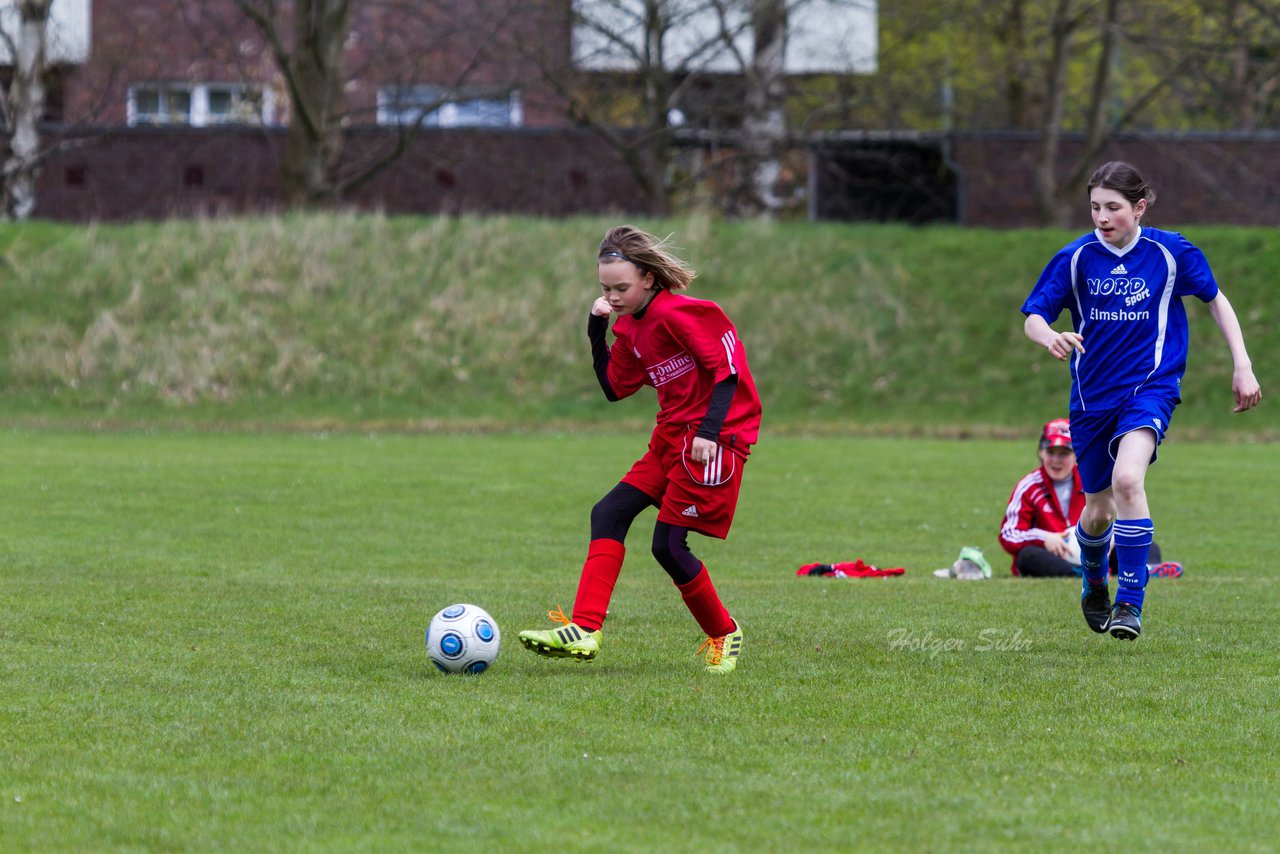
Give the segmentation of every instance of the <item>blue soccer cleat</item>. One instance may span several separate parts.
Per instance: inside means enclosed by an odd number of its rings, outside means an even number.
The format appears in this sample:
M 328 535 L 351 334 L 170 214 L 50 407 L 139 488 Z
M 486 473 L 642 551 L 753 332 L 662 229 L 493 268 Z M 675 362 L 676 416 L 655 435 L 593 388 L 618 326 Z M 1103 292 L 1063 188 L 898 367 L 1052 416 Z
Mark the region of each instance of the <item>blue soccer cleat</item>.
M 1105 580 L 1094 582 L 1084 577 L 1081 599 L 1081 606 L 1084 617 L 1090 629 L 1097 633 L 1105 633 L 1112 618 L 1112 605 L 1109 594 L 1108 586 Z
M 1141 633 L 1141 622 L 1140 617 L 1141 609 L 1125 602 L 1117 602 L 1112 612 L 1109 627 L 1110 634 L 1117 639 L 1136 640 Z

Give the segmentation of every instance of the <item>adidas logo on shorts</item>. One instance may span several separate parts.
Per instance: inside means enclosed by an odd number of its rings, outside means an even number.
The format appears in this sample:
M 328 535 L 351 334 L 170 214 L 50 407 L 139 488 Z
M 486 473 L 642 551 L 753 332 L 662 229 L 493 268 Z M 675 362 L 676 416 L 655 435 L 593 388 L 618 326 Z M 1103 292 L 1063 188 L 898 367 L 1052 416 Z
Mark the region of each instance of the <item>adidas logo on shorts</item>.
M 1128 272 L 1122 262 L 1121 264 L 1116 267 L 1110 271 L 1110 275 L 1127 275 Z
M 696 518 L 700 515 L 699 514 L 696 505 L 689 505 L 686 509 L 682 511 L 682 515 L 687 517 Z

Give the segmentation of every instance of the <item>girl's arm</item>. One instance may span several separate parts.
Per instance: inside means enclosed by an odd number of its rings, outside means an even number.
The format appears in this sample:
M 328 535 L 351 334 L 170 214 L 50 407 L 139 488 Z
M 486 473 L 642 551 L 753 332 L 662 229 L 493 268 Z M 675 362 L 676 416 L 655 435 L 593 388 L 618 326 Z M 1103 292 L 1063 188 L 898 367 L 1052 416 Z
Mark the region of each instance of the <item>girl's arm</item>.
M 1217 296 L 1208 303 L 1208 309 L 1219 328 L 1227 344 L 1234 363 L 1232 386 L 1235 404 L 1233 411 L 1237 413 L 1243 412 L 1257 405 L 1261 398 L 1260 387 L 1254 375 L 1237 317 L 1225 294 L 1220 290 Z
M 1020 481 L 1015 488 L 1007 505 L 1006 510 L 998 536 L 998 540 L 1006 552 L 1015 557 L 1020 550 L 1028 546 L 1041 546 L 1058 556 L 1062 557 L 1066 551 L 1066 544 L 1062 534 L 1037 526 L 1038 515 L 1031 490 L 1019 489 L 1024 482 Z
M 738 376 L 734 374 L 714 385 L 708 409 L 692 442 L 690 457 L 695 462 L 708 463 L 714 460 L 719 436 L 724 420 L 727 415 L 738 385 Z
M 605 336 L 608 326 L 607 316 L 600 315 L 593 309 L 588 322 L 588 336 L 591 346 L 593 363 L 593 367 L 600 386 L 607 400 L 614 403 L 622 398 L 614 389 L 608 378 L 608 370 L 610 362 L 610 352 Z
M 1024 325 L 1024 331 L 1028 338 L 1037 344 L 1044 347 L 1059 361 L 1065 361 L 1075 349 L 1084 354 L 1085 350 L 1082 341 L 1082 336 L 1072 331 L 1058 333 L 1052 329 L 1047 321 L 1038 314 L 1032 313 L 1027 315 Z

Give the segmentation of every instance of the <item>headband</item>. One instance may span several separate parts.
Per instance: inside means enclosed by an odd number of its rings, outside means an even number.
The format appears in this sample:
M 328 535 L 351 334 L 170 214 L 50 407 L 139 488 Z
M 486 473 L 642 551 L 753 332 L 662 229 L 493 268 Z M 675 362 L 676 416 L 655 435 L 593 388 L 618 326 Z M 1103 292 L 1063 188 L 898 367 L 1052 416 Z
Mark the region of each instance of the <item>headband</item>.
M 610 251 L 601 253 L 598 258 L 601 259 L 608 257 L 615 257 L 630 262 L 639 268 L 643 269 L 643 265 L 619 251 L 612 250 Z

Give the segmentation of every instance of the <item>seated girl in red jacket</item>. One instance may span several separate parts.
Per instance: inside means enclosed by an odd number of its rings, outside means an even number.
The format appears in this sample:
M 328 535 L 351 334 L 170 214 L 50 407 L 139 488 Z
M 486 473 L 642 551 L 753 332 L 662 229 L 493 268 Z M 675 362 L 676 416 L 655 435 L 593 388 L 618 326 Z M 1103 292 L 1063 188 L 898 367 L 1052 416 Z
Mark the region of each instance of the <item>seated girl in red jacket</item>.
M 1038 454 L 1042 465 L 1020 479 L 1012 492 L 999 533 L 1000 544 L 1013 557 L 1012 572 L 1015 576 L 1048 577 L 1080 575 L 1080 558 L 1073 532 L 1085 506 L 1085 496 L 1076 465 L 1068 419 L 1060 418 L 1046 422 L 1041 434 Z M 1153 542 L 1150 553 L 1150 576 L 1178 577 L 1183 573 L 1178 563 L 1161 563 L 1160 547 Z M 1111 555 L 1112 573 L 1116 570 L 1114 549 Z

